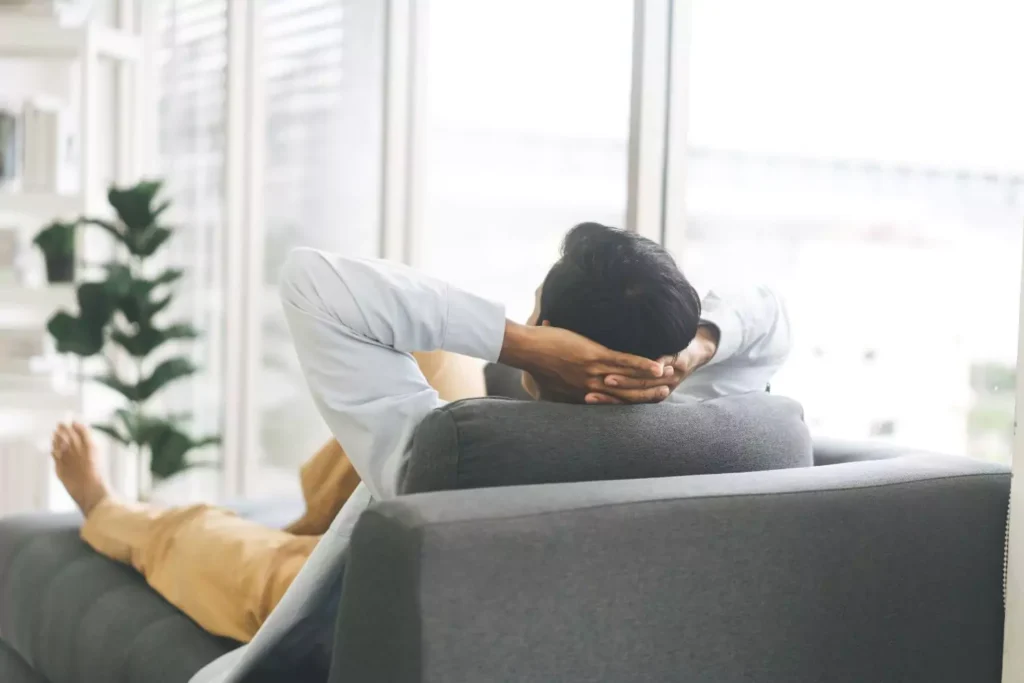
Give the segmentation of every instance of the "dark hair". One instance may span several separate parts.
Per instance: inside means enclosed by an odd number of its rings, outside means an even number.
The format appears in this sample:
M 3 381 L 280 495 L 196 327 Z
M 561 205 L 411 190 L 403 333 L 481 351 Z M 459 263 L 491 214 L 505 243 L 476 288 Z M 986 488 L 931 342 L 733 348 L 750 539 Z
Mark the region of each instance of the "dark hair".
M 636 234 L 593 223 L 582 223 L 571 229 L 563 240 L 560 258 L 548 272 L 542 287 L 538 325 L 546 319 L 553 326 L 571 330 L 614 350 L 654 359 L 682 351 L 696 335 L 701 311 L 700 297 L 685 277 L 670 254 L 660 245 Z

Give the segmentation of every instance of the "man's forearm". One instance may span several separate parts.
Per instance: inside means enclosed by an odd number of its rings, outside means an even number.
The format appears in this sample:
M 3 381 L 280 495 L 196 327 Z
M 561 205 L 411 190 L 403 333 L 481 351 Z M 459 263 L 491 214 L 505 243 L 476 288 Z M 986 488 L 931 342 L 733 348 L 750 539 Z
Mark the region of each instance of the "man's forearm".
M 499 358 L 499 362 L 515 368 L 531 372 L 531 365 L 535 364 L 536 356 L 531 353 L 531 326 L 526 325 L 506 320 L 504 338 Z

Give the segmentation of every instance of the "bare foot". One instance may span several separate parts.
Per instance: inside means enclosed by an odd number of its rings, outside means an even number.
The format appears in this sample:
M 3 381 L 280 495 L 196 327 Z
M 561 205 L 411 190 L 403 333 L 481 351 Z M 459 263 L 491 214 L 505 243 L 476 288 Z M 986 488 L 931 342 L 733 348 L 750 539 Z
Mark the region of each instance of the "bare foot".
M 95 506 L 109 495 L 109 491 L 98 471 L 96 463 L 96 449 L 91 433 L 85 426 L 76 422 L 69 425 L 59 424 L 54 433 L 52 443 L 52 452 L 57 476 L 80 509 L 84 516 L 88 516 Z

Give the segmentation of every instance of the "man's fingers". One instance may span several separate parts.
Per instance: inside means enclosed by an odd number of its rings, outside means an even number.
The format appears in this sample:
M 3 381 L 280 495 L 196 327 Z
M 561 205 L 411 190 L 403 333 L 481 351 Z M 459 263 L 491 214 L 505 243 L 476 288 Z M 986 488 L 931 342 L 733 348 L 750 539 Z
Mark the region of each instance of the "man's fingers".
M 665 386 L 643 389 L 615 389 L 609 388 L 600 393 L 602 393 L 625 403 L 635 404 L 646 403 L 657 403 L 663 401 L 670 395 L 671 391 L 669 387 Z
M 590 392 L 585 397 L 585 403 L 593 405 L 599 405 L 603 404 L 612 405 L 623 404 L 624 401 L 606 394 L 595 392 Z
M 635 379 L 659 379 L 665 376 L 666 373 L 671 374 L 675 372 L 673 366 L 662 366 L 656 363 L 657 373 L 649 367 L 643 370 L 636 367 L 628 366 L 605 364 L 595 365 L 591 370 L 592 375 L 603 377 L 610 376 L 624 377 Z M 646 361 L 650 364 L 655 361 Z
M 594 374 L 606 375 L 615 374 L 638 378 L 653 378 L 660 377 L 664 374 L 665 364 L 659 361 L 655 361 L 638 356 L 613 352 L 597 365 Z
M 661 386 L 667 386 L 674 389 L 678 382 L 675 377 L 673 372 L 667 372 L 663 377 L 652 379 L 641 379 L 626 377 L 619 375 L 610 375 L 604 378 L 604 383 L 605 387 L 613 387 L 620 390 L 631 389 L 649 389 Z M 594 387 L 595 390 L 603 390 L 603 387 Z M 671 368 L 666 368 L 666 370 L 671 370 Z

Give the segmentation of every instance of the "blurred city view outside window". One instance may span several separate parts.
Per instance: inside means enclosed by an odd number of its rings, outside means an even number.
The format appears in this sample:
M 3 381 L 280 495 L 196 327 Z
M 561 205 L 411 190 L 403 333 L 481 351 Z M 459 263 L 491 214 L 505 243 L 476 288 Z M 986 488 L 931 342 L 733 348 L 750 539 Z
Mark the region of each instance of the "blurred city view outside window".
M 622 227 L 625 218 L 634 3 L 629 0 L 527 0 L 483 2 L 476 0 L 430 0 L 427 21 L 424 83 L 426 107 L 422 125 L 421 205 L 416 264 L 467 289 L 505 303 L 510 317 L 524 321 L 532 309 L 534 292 L 558 254 L 559 241 L 570 226 L 588 219 Z
M 759 282 L 773 285 L 787 300 L 795 341 L 791 358 L 771 389 L 801 402 L 816 435 L 876 439 L 1007 462 L 1011 451 L 1024 190 L 1024 92 L 1017 85 L 1024 48 L 1012 29 L 1024 23 L 1024 4 L 1008 0 L 980 0 L 967 11 L 925 0 L 833 2 L 806 0 L 693 0 L 690 41 L 687 78 L 671 81 L 687 90 L 688 108 L 671 121 L 688 135 L 685 226 L 667 226 L 666 242 L 699 289 Z M 634 4 L 629 0 L 430 0 L 422 29 L 417 163 L 414 172 L 413 265 L 507 305 L 509 316 L 522 321 L 568 227 L 588 219 L 622 227 L 626 208 Z M 262 276 L 264 309 L 258 393 L 258 452 L 243 455 L 256 464 L 255 493 L 275 491 L 328 436 L 301 376 L 276 293 L 277 274 L 286 251 L 302 244 L 366 257 L 380 254 L 381 151 L 384 96 L 383 4 L 370 0 L 267 0 L 261 6 L 265 138 Z M 182 220 L 181 259 L 196 254 L 194 312 L 215 349 L 223 327 L 222 230 L 226 39 L 225 0 L 167 0 L 161 37 L 161 148 L 165 172 Z M 203 419 L 219 422 L 225 392 L 215 371 L 191 397 Z
M 1014 28 L 1024 24 L 1024 3 L 986 0 L 966 6 L 913 0 L 846 3 L 791 0 L 763 3 L 740 0 L 694 0 L 689 89 L 688 219 L 684 234 L 668 236 L 688 275 L 705 286 L 755 281 L 772 283 L 787 298 L 795 339 L 792 357 L 771 388 L 801 400 L 811 429 L 819 435 L 880 438 L 903 444 L 1008 462 L 1012 449 L 1024 193 L 1024 94 L 1018 86 L 1024 46 Z

